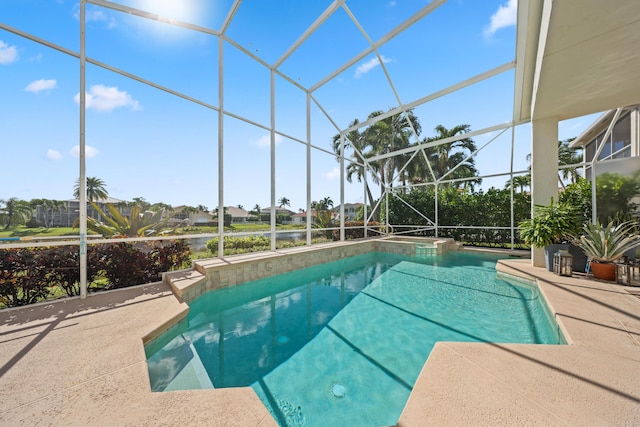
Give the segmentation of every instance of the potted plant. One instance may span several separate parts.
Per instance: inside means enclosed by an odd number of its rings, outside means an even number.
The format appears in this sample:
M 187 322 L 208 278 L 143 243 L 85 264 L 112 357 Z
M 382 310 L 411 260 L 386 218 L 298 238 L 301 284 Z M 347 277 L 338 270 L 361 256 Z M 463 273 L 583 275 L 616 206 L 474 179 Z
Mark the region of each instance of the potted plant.
M 545 263 L 548 271 L 552 271 L 553 263 L 553 255 L 559 250 L 569 250 L 569 238 L 580 230 L 580 215 L 576 207 L 567 203 L 554 203 L 552 198 L 549 206 L 537 205 L 534 206 L 534 213 L 533 217 L 527 220 L 523 221 L 519 224 L 521 238 L 528 244 L 545 250 Z
M 615 281 L 615 267 L 614 262 L 623 256 L 628 251 L 640 245 L 640 234 L 638 234 L 638 224 L 634 221 L 627 221 L 616 224 L 612 221 L 605 226 L 598 223 L 586 223 L 583 228 L 583 235 L 573 238 L 574 244 L 582 249 L 590 260 L 590 267 L 595 277 L 604 280 Z

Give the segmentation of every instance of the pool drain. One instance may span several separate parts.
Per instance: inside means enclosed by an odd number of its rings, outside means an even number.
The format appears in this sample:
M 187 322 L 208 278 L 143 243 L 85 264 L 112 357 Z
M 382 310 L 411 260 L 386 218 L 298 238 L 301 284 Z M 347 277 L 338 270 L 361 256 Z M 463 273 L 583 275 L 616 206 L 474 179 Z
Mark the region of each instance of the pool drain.
M 288 337 L 283 335 L 284 336 L 279 336 L 278 339 L 277 338 L 279 344 L 284 344 L 288 343 L 289 339 Z
M 339 398 L 343 398 L 346 392 L 346 388 L 347 387 L 342 384 L 338 383 L 334 383 L 331 388 L 331 391 L 334 397 Z

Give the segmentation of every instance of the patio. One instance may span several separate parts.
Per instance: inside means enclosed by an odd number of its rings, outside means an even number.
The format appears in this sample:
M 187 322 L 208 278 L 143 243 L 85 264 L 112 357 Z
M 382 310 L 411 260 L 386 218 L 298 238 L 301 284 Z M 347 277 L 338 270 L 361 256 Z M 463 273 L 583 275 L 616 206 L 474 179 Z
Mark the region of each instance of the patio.
M 501 261 L 497 268 L 500 272 L 536 280 L 547 300 L 569 344 L 565 346 L 515 345 L 441 342 L 436 345 L 422 371 L 398 425 L 638 425 L 640 421 L 640 386 L 634 373 L 640 369 L 640 299 L 629 292 L 638 289 L 577 277 L 560 277 L 534 266 L 527 259 Z M 0 375 L 3 385 L 0 396 L 3 425 L 230 425 L 259 426 L 276 424 L 251 388 L 202 390 L 156 393 L 150 391 L 142 337 L 184 313 L 186 305 L 179 302 L 165 283 L 158 283 L 122 290 L 17 309 L 5 310 L 0 314 Z

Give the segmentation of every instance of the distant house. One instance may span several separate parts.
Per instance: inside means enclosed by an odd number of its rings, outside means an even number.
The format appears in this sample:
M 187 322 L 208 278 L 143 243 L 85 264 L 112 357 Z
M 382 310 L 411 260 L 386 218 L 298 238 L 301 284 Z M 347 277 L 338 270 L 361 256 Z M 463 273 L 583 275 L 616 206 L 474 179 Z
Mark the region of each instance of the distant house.
M 292 218 L 292 223 L 295 224 L 306 224 L 307 212 L 301 212 L 295 214 L 291 216 Z M 312 219 L 312 223 L 317 216 L 317 215 L 316 211 L 311 210 L 313 211 L 310 212 Z
M 249 212 L 241 208 L 230 206 L 225 208 L 227 213 L 232 216 L 232 223 L 243 223 L 247 222 L 251 218 L 255 218 L 255 215 L 249 214 Z
M 288 215 L 292 216 L 296 213 L 292 211 L 278 206 L 279 207 L 275 207 L 276 215 Z M 270 214 L 271 210 L 271 207 L 269 207 L 261 209 L 261 213 L 262 215 L 266 214 Z
M 203 225 L 207 225 L 212 224 L 214 220 L 214 216 L 210 212 L 200 211 L 191 213 L 187 213 L 183 212 L 185 205 L 173 207 L 173 212 L 169 213 L 172 218 L 172 222 L 185 221 L 191 226 Z
M 32 217 L 38 224 L 45 225 L 49 227 L 72 227 L 75 221 L 79 218 L 80 208 L 80 201 L 77 199 L 64 200 L 64 206 L 56 210 L 46 209 L 42 206 L 37 206 L 33 212 Z M 109 203 L 117 206 L 124 201 L 110 197 L 95 202 L 103 212 L 107 210 L 106 204 Z M 87 202 L 87 216 L 101 221 L 101 217 L 95 209 Z M 130 207 L 119 207 L 120 212 L 124 215 L 130 215 Z
M 344 211 L 345 221 L 355 221 L 358 212 L 363 205 L 362 203 L 344 203 Z M 336 214 L 336 219 L 340 220 L 339 219 L 340 211 L 340 206 L 333 209 Z

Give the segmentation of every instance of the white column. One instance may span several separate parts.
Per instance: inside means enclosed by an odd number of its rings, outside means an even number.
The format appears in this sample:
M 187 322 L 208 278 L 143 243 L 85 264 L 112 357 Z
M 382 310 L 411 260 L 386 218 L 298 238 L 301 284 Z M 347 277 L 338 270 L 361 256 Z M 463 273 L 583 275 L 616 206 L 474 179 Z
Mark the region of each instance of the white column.
M 556 203 L 558 200 L 558 121 L 556 117 L 533 120 L 532 123 L 531 172 L 532 216 L 534 213 L 534 205 L 549 205 L 552 198 Z M 540 267 L 545 267 L 544 252 L 543 248 L 532 248 L 532 265 Z

